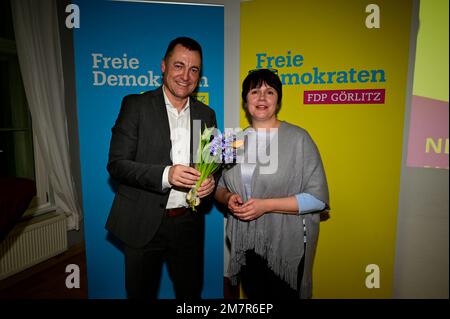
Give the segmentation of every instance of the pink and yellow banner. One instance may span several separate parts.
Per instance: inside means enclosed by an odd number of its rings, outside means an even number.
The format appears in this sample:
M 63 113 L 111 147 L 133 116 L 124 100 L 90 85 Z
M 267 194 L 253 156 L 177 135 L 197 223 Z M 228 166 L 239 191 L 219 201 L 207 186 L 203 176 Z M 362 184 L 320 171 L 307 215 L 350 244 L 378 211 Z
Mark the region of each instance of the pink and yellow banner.
M 438 100 L 424 97 L 413 96 L 410 123 L 410 130 L 408 144 L 408 152 L 407 165 L 411 167 L 449 168 L 449 110 L 448 102 Z
M 407 163 L 408 167 L 438 168 L 449 169 L 449 99 L 448 95 L 449 81 L 449 55 L 448 0 L 425 0 L 420 2 L 420 27 L 418 33 L 415 58 L 413 94 L 408 141 L 408 148 Z

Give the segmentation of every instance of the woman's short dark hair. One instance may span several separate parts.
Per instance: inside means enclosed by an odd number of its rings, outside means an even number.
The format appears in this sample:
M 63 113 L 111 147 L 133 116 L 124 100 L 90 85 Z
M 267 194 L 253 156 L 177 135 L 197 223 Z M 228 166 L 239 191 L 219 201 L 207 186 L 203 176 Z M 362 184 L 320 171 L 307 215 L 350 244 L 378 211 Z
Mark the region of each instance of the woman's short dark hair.
M 178 37 L 171 41 L 168 46 L 166 52 L 164 56 L 164 61 L 168 59 L 172 53 L 176 45 L 180 44 L 181 45 L 191 51 L 194 51 L 199 52 L 201 60 L 202 62 L 202 49 L 199 43 L 195 40 L 191 38 L 187 37 Z
M 247 102 L 247 95 L 250 90 L 261 87 L 264 84 L 271 87 L 275 89 L 278 95 L 277 105 L 278 105 L 277 112 L 281 104 L 282 98 L 282 85 L 281 81 L 278 76 L 276 70 L 266 69 L 259 69 L 250 71 L 246 78 L 244 80 L 242 86 L 242 98 L 245 106 Z

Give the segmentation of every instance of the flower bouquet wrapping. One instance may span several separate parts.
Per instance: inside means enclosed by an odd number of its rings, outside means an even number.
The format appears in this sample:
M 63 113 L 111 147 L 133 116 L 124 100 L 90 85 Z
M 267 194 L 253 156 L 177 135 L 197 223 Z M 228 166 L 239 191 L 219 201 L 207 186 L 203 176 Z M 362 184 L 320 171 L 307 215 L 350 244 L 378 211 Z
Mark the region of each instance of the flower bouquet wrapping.
M 201 173 L 200 177 L 196 184 L 187 194 L 186 199 L 190 208 L 194 211 L 196 211 L 195 207 L 200 204 L 200 199 L 197 194 L 198 189 L 202 183 L 204 181 L 211 175 L 218 171 L 222 166 L 234 163 L 236 159 L 236 154 L 235 150 L 237 145 L 236 136 L 231 134 L 220 134 L 214 135 L 215 127 L 208 128 L 206 126 L 200 137 L 200 141 L 197 153 L 197 159 L 194 167 Z

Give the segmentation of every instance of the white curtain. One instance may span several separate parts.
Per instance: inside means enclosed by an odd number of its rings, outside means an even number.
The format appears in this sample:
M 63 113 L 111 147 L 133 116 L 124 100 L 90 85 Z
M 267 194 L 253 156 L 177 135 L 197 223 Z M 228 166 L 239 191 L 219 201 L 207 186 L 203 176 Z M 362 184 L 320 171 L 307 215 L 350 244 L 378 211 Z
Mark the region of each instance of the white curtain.
M 64 84 L 56 4 L 55 0 L 13 0 L 11 3 L 17 51 L 27 99 L 31 114 L 33 128 L 43 155 L 55 201 L 55 205 L 67 215 L 68 229 L 79 229 L 81 218 L 81 211 L 80 206 L 76 199 L 78 198 L 73 180 L 70 164 L 67 122 L 64 100 Z

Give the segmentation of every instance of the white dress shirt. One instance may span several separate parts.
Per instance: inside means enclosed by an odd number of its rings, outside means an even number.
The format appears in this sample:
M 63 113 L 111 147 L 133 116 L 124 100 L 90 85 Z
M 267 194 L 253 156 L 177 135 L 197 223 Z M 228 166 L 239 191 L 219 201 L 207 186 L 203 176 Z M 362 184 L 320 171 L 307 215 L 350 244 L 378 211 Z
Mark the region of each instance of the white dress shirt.
M 173 164 L 181 164 L 189 166 L 190 158 L 190 111 L 189 98 L 186 104 L 180 112 L 171 104 L 165 92 L 165 88 L 163 86 L 163 91 L 167 114 L 168 116 L 170 131 L 170 137 L 172 145 L 170 156 Z M 184 191 L 177 189 L 171 188 L 167 204 L 166 209 L 182 207 L 187 207 L 186 196 L 188 190 Z M 169 170 L 171 166 L 167 166 L 163 172 L 162 181 L 162 188 L 164 189 L 172 187 L 169 182 L 168 178 Z

